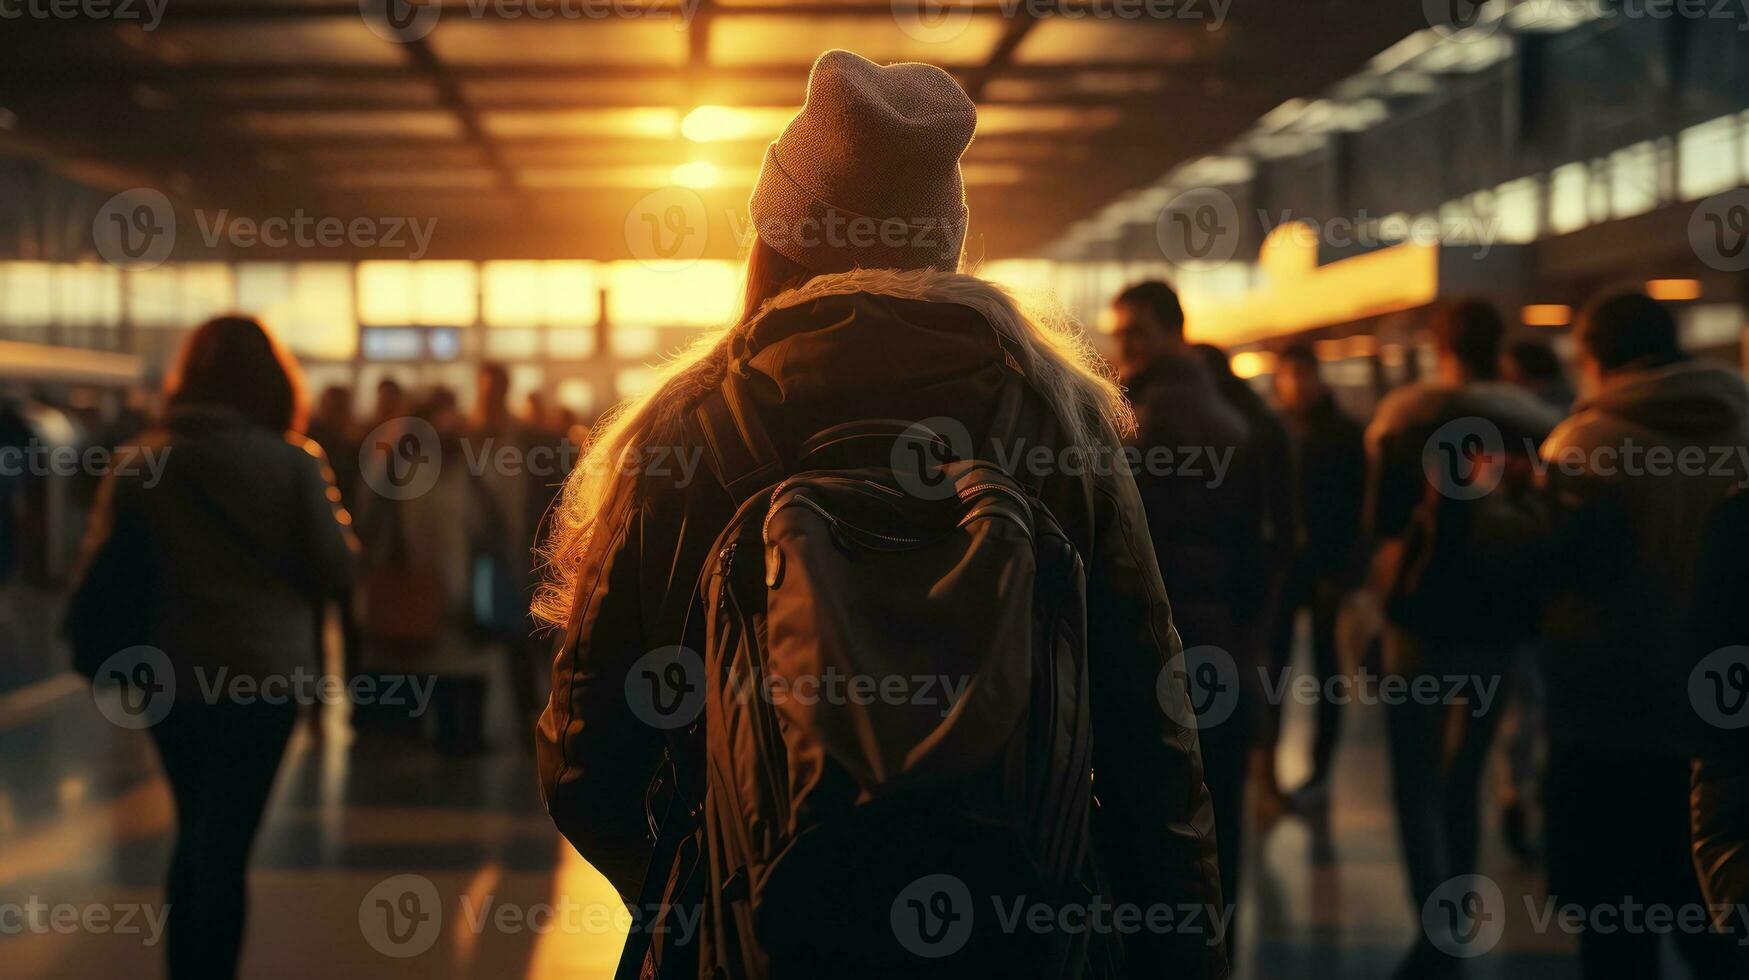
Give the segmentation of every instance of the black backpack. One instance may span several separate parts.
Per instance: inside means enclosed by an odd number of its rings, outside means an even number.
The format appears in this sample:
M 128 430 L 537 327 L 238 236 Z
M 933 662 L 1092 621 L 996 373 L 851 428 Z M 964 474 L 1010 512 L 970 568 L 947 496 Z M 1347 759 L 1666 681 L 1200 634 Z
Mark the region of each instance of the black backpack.
M 1085 937 L 1031 929 L 1006 912 L 1090 901 L 1094 877 L 1089 843 L 1092 791 L 1085 573 L 1078 551 L 1027 480 L 996 465 L 995 440 L 1022 436 L 1026 385 L 1016 368 L 995 410 L 989 444 L 973 459 L 952 459 L 946 439 L 920 425 L 882 419 L 837 426 L 806 441 L 789 460 L 772 444 L 736 368 L 691 418 L 710 470 L 740 505 L 710 552 L 687 633 L 702 644 L 706 719 L 692 746 L 669 744 L 703 774 L 703 805 L 673 790 L 657 808 L 688 829 L 662 828 L 646 895 L 659 895 L 658 908 L 695 900 L 703 905 L 696 974 L 704 977 L 1079 976 L 1091 955 Z M 663 966 L 659 942 L 639 974 L 666 977 L 693 970 Z

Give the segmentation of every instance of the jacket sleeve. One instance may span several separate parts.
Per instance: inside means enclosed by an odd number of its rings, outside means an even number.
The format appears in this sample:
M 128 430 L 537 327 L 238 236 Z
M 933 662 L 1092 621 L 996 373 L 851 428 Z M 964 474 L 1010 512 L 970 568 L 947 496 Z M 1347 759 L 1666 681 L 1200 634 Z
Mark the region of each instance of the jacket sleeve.
M 1212 980 L 1228 976 L 1220 929 L 1210 924 L 1210 916 L 1227 914 L 1220 889 L 1212 803 L 1204 782 L 1199 742 L 1182 673 L 1172 662 L 1182 651 L 1149 537 L 1141 501 L 1132 475 L 1121 470 L 1113 480 L 1099 482 L 1093 559 L 1088 572 L 1089 664 L 1095 737 L 1095 846 L 1116 902 L 1141 908 L 1199 906 L 1197 930 L 1163 933 L 1146 930 L 1124 937 L 1127 975 Z M 1167 702 L 1183 707 L 1168 713 Z
M 1701 758 L 1694 763 L 1692 775 L 1692 843 L 1695 867 L 1708 902 L 1723 927 L 1734 927 L 1736 911 L 1749 903 L 1749 758 L 1738 752 Z
M 352 519 L 341 503 L 341 496 L 325 454 L 315 442 L 304 439 L 301 447 L 308 455 L 296 461 L 299 483 L 297 496 L 299 528 L 295 544 L 301 549 L 300 564 L 316 595 L 326 597 L 342 593 L 352 584 L 360 548 L 352 529 Z
M 570 627 L 552 666 L 552 693 L 535 732 L 542 796 L 558 830 L 629 902 L 639 893 L 650 852 L 643 798 L 660 755 L 662 737 L 634 715 L 627 698 L 626 679 L 633 663 L 645 651 L 640 598 L 641 540 L 646 522 L 641 507 L 629 503 L 604 520 L 598 533 L 608 536 L 591 554 L 581 574 Z

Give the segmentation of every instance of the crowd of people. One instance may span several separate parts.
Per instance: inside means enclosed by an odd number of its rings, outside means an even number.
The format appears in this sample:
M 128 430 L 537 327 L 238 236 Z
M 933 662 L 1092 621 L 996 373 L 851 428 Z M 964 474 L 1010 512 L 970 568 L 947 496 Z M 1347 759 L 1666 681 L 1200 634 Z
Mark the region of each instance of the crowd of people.
M 527 468 L 460 464 L 567 438 L 565 427 L 512 413 L 505 370 L 485 365 L 471 414 L 443 388 L 414 399 L 387 382 L 365 422 L 332 390 L 306 425 L 296 365 L 257 321 L 222 317 L 195 331 L 168 386 L 167 412 L 141 439 L 173 449 L 156 488 L 111 479 L 98 503 L 86 568 L 69 617 L 76 654 L 158 648 L 178 674 L 176 710 L 152 728 L 179 812 L 168 943 L 172 977 L 232 976 L 243 932 L 245 861 L 295 714 L 268 704 L 202 700 L 201 669 L 285 673 L 315 659 L 323 608 L 343 609 L 347 674 L 435 674 L 440 749 L 480 749 L 485 649 L 501 649 L 557 828 L 620 892 L 633 916 L 621 976 L 1228 977 L 1252 808 L 1317 817 L 1331 806 L 1344 703 L 1319 696 L 1306 781 L 1279 784 L 1282 671 L 1303 618 L 1320 692 L 1357 673 L 1377 679 L 1412 917 L 1425 926 L 1400 976 L 1455 976 L 1486 910 L 1449 889 L 1477 872 L 1487 759 L 1509 730 L 1511 837 L 1525 855 L 1545 854 L 1555 894 L 1589 911 L 1653 904 L 1715 913 L 1714 926 L 1675 931 L 1677 951 L 1704 980 L 1741 975 L 1746 751 L 1725 739 L 1743 708 L 1746 664 L 1704 664 L 1749 642 L 1744 614 L 1749 396 L 1739 373 L 1683 352 L 1670 311 L 1637 292 L 1610 294 L 1585 310 L 1574 332 L 1583 398 L 1570 408 L 1561 362 L 1536 344 L 1510 346 L 1499 313 L 1475 300 L 1432 309 L 1433 371 L 1386 396 L 1365 426 L 1340 406 L 1311 347 L 1279 350 L 1268 396 L 1233 374 L 1220 350 L 1189 344 L 1180 300 L 1164 281 L 1133 285 L 1112 301 L 1117 372 L 1078 334 L 1033 317 L 1003 288 L 960 271 L 967 217 L 959 167 L 977 112 L 946 72 L 832 51 L 815 64 L 805 107 L 772 147 L 749 206 L 754 228 L 742 315 L 601 424 L 564 486 Z M 1585 979 L 1659 976 L 1660 931 L 1602 927 L 1596 915 L 1578 935 Z M 820 223 L 902 213 L 930 234 L 820 237 Z M 700 480 L 626 464 L 659 449 L 698 454 Z M 1355 594 L 1376 595 L 1380 630 L 1345 629 Z M 551 694 L 536 723 L 535 661 L 551 650 Z M 1125 929 L 1051 928 L 1114 909 Z
M 1201 732 L 1207 783 L 1214 800 L 1226 901 L 1237 901 L 1248 782 L 1256 781 L 1259 814 L 1323 815 L 1343 711 L 1326 680 L 1361 663 L 1439 696 L 1383 698 L 1393 794 L 1412 907 L 1419 915 L 1449 883 L 1477 873 L 1485 773 L 1499 741 L 1501 830 L 1517 856 L 1547 863 L 1552 893 L 1588 909 L 1630 907 L 1634 902 L 1727 915 L 1743 901 L 1743 856 L 1700 836 L 1733 819 L 1741 849 L 1743 809 L 1716 794 L 1732 778 L 1740 795 L 1745 744 L 1726 745 L 1731 720 L 1710 714 L 1691 684 L 1704 657 L 1749 642 L 1742 611 L 1744 486 L 1749 486 L 1749 394 L 1738 371 L 1684 353 L 1672 313 L 1640 292 L 1610 293 L 1585 310 L 1573 335 L 1584 397 L 1578 401 L 1553 350 L 1532 339 L 1509 345 L 1499 313 L 1480 300 L 1441 303 L 1427 323 L 1438 355 L 1434 375 L 1389 392 L 1365 427 L 1336 404 L 1309 345 L 1279 351 L 1273 376 L 1274 411 L 1223 381 L 1224 362 L 1184 342 L 1185 318 L 1170 287 L 1154 281 L 1130 288 L 1114 301 L 1120 362 L 1139 420 L 1136 445 L 1231 449 L 1237 457 L 1223 486 L 1143 470 L 1137 474 L 1175 619 L 1188 647 L 1212 643 L 1228 655 L 1243 696 L 1236 712 Z M 1318 682 L 1309 780 L 1295 789 L 1278 786 L 1274 769 L 1280 698 L 1270 701 L 1268 677 L 1280 675 L 1301 609 L 1308 611 L 1312 673 Z M 1649 930 L 1594 928 L 1579 933 L 1583 977 L 1658 977 L 1660 936 Z M 1675 933 L 1677 950 L 1700 978 L 1742 975 L 1741 943 L 1705 929 Z M 1363 589 L 1378 597 L 1384 619 L 1368 649 L 1339 652 L 1337 623 L 1347 595 Z M 1402 964 L 1402 977 L 1449 976 L 1460 962 L 1429 932 Z

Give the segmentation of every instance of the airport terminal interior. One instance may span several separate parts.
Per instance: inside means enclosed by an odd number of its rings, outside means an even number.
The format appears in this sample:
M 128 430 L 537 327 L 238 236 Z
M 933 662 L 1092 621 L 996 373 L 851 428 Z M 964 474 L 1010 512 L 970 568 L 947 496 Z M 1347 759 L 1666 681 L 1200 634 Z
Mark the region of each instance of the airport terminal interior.
M 1131 370 L 1139 283 L 1170 283 L 1185 342 L 1214 346 L 1237 417 L 1289 418 L 1290 376 L 1312 376 L 1352 431 L 1354 492 L 1292 502 L 1272 526 L 1286 555 L 1331 509 L 1361 513 L 1365 463 L 1394 392 L 1444 377 L 1454 307 L 1490 309 L 1505 378 L 1568 412 L 1586 410 L 1604 294 L 1627 292 L 1670 320 L 1683 360 L 1740 379 L 1749 368 L 1749 6 L 1676 0 L 1053 0 L 0 0 L 0 963 L 20 978 L 624 978 L 630 902 L 543 798 L 551 748 L 535 731 L 576 633 L 523 612 L 546 568 L 534 554 L 573 503 L 561 490 L 623 402 L 667 390 L 671 358 L 737 323 L 748 256 L 768 227 L 749 212 L 792 122 L 826 100 L 823 52 L 938 66 L 976 108 L 976 130 L 958 163 L 968 212 L 959 264 L 1113 364 L 1151 425 Z M 1402 814 L 1411 778 L 1387 687 L 1399 583 L 1368 577 L 1369 552 L 1323 579 L 1306 602 L 1274 601 L 1267 625 L 1234 625 L 1224 664 L 1263 677 L 1259 730 L 1216 795 L 1216 826 L 1238 829 L 1226 954 L 1234 979 L 1749 977 L 1694 954 L 1681 925 L 1623 974 L 1580 952 L 1588 931 L 1557 914 L 1561 808 L 1544 802 L 1578 773 L 1558 682 L 1515 660 L 1508 683 L 1463 703 L 1505 721 L 1460 764 L 1430 751 L 1428 771 L 1472 767 L 1477 850 L 1462 878 L 1493 889 L 1478 931 L 1451 940 L 1432 925 L 1451 898 L 1423 895 Z M 246 779 L 171 775 L 166 758 L 247 754 L 249 733 L 172 724 L 190 697 L 260 701 L 272 694 L 178 687 L 176 706 L 140 715 L 129 668 L 94 684 L 67 625 L 116 475 L 154 482 L 159 458 L 125 451 L 183 408 L 208 323 L 261 324 L 299 374 L 337 513 L 363 543 L 352 585 L 305 610 L 306 664 L 280 680 L 283 757 L 255 764 L 261 784 L 244 901 L 187 866 L 202 837 L 232 839 Z M 1722 686 L 1713 728 L 1749 726 L 1749 635 L 1695 671 Z M 1185 649 L 1210 645 L 1174 581 L 1186 559 L 1156 532 L 1157 557 Z M 239 948 L 185 926 L 169 944 L 167 878 L 195 911 L 243 929 Z M 1285 447 L 1258 470 L 1285 487 L 1341 453 Z M 1740 891 L 1710 939 L 1749 951 L 1749 911 Z M 284 486 L 264 468 L 232 488 L 258 515 Z M 1635 798 L 1640 756 L 1583 760 Z M 442 455 L 442 473 L 410 491 L 401 454 Z M 461 598 L 407 556 L 444 551 Z M 1650 831 L 1587 859 L 1600 868 L 1652 846 Z M 211 801 L 213 825 L 189 826 L 201 777 Z M 1150 973 L 1133 964 L 1129 975 L 1220 979 L 1190 967 Z M 208 500 L 162 532 L 191 539 L 193 525 Z M 249 398 L 221 365 L 207 384 Z M 173 592 L 185 572 L 138 570 Z M 719 967 L 686 976 L 787 976 Z

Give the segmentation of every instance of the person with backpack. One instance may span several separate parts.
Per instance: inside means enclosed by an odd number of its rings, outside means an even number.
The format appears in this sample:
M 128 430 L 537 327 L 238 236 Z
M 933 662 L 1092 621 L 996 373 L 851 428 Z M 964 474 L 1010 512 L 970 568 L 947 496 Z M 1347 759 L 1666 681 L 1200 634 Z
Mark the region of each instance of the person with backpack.
M 1446 303 L 1433 311 L 1431 330 L 1437 354 L 1436 377 L 1395 390 L 1381 402 L 1365 434 L 1369 471 L 1365 516 L 1377 548 L 1374 571 L 1385 587 L 1387 627 L 1384 633 L 1380 698 L 1385 708 L 1395 808 L 1414 910 L 1418 920 L 1448 882 L 1476 872 L 1480 785 L 1517 649 L 1536 633 L 1541 610 L 1539 588 L 1548 537 L 1547 515 L 1535 487 L 1534 452 L 1559 419 L 1544 403 L 1522 389 L 1497 379 L 1504 326 L 1495 310 L 1484 302 L 1469 300 Z M 1424 933 L 1399 969 L 1398 977 L 1449 977 L 1462 961 L 1447 954 L 1450 938 Z
M 1691 759 L 1709 756 L 1733 695 L 1713 690 L 1696 668 L 1712 667 L 1727 685 L 1732 674 L 1729 649 L 1713 665 L 1696 663 L 1695 640 L 1725 645 L 1734 631 L 1718 616 L 1721 605 L 1742 606 L 1743 593 L 1730 589 L 1724 573 L 1744 560 L 1741 551 L 1710 559 L 1706 576 L 1698 574 L 1721 503 L 1749 477 L 1749 390 L 1738 372 L 1685 355 L 1671 311 L 1641 292 L 1604 295 L 1584 310 L 1576 327 L 1578 362 L 1587 394 L 1542 447 L 1547 483 L 1558 521 L 1555 586 L 1544 635 L 1550 753 L 1546 788 L 1551 891 L 1561 900 L 1608 914 L 1628 901 L 1679 908 L 1704 904 L 1691 853 Z M 1662 942 L 1653 931 L 1595 928 L 1579 933 L 1582 978 L 1659 977 Z M 1676 929 L 1675 947 L 1701 977 L 1741 976 L 1723 963 L 1730 947 L 1692 930 Z
M 557 507 L 537 614 L 565 630 L 536 739 L 543 795 L 559 830 L 620 890 L 635 920 L 620 963 L 620 977 L 1227 976 L 1212 816 L 1171 617 L 1133 480 L 1113 458 L 1130 413 L 1079 333 L 1026 315 L 1000 287 L 958 272 L 967 221 L 958 161 L 976 126 L 975 106 L 946 72 L 922 64 L 877 65 L 845 51 L 827 51 L 812 67 L 805 106 L 770 147 L 749 206 L 754 225 L 743 316 L 669 367 L 657 386 L 604 421 Z

